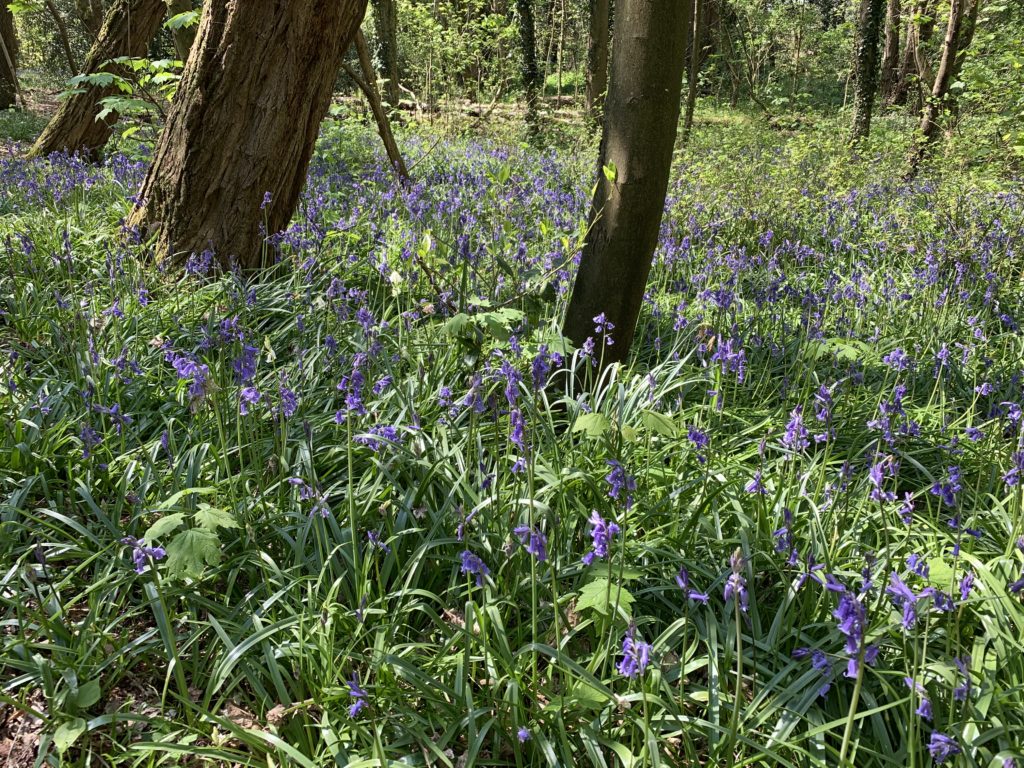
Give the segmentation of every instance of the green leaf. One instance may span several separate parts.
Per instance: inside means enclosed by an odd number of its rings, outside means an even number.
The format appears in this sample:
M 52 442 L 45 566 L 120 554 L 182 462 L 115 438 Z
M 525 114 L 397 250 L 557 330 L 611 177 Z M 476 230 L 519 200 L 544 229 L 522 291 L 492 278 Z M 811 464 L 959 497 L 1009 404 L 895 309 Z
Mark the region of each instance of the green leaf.
M 77 707 L 85 710 L 98 702 L 101 696 L 101 688 L 98 680 L 92 680 L 78 687 L 77 691 L 74 696 L 74 702 Z
M 164 25 L 167 29 L 176 30 L 186 27 L 194 26 L 198 23 L 199 17 L 199 11 L 188 11 L 174 15 L 168 18 Z
M 647 428 L 656 433 L 666 437 L 673 438 L 677 436 L 677 428 L 675 422 L 667 415 L 648 410 L 644 410 L 641 415 L 641 421 Z
M 609 163 L 604 166 L 602 170 L 605 177 L 609 183 L 614 184 L 617 178 L 617 169 L 614 163 Z
M 213 533 L 219 528 L 238 528 L 239 526 L 233 515 L 226 510 L 203 503 L 199 503 L 197 512 L 194 517 L 196 523 L 202 528 Z
M 598 413 L 588 413 L 578 417 L 572 427 L 572 433 L 584 432 L 588 438 L 597 439 L 603 436 L 606 431 L 610 428 L 611 424 L 610 420 L 602 414 Z
M 75 742 L 87 730 L 87 724 L 85 720 L 81 718 L 76 718 L 72 720 L 61 724 L 56 730 L 53 737 L 53 742 L 57 752 L 61 755 L 69 749 Z
M 158 520 L 149 527 L 144 535 L 144 539 L 150 543 L 157 539 L 172 533 L 183 525 L 185 518 L 184 513 L 174 513 L 163 517 Z
M 196 528 L 184 531 L 176 536 L 167 547 L 167 571 L 169 575 L 182 575 L 195 578 L 200 576 L 206 566 L 214 566 L 219 563 L 221 556 L 219 539 L 215 534 Z
M 611 585 L 607 578 L 598 578 L 584 586 L 580 591 L 576 601 L 576 611 L 593 610 L 603 615 L 608 615 L 618 600 L 618 607 L 628 616 L 632 616 L 632 606 L 636 599 L 623 587 L 618 587 Z

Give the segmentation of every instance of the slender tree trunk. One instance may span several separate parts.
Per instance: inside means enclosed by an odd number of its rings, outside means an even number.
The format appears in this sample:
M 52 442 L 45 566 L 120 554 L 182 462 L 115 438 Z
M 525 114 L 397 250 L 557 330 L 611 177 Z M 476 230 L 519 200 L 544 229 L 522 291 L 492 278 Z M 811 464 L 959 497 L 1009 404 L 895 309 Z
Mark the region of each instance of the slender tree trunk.
M 918 0 L 911 16 L 907 23 L 905 41 L 898 76 L 889 101 L 893 105 L 905 105 L 908 101 L 912 77 L 916 76 L 920 79 L 922 73 L 918 71 L 917 63 L 922 45 L 930 41 L 934 28 L 934 19 L 929 13 L 929 0 Z
M 345 65 L 349 74 L 363 92 L 368 102 L 388 157 L 400 181 L 404 183 L 410 180 L 409 172 L 400 152 L 376 86 L 376 77 L 368 45 L 361 31 L 356 34 L 355 42 L 362 74 L 361 78 Z
M 57 29 L 58 37 L 65 56 L 69 72 L 74 73 L 78 71 L 77 64 L 71 48 L 67 26 L 58 8 L 52 0 L 45 0 L 45 7 L 52 18 Z
M 17 74 L 18 47 L 13 15 L 4 0 L 0 0 L 0 110 L 11 108 L 15 105 L 19 89 Z
M 883 0 L 861 0 L 855 60 L 856 73 L 854 115 L 851 140 L 855 142 L 868 137 L 869 133 L 878 80 L 878 52 L 883 10 Z
M 562 332 L 579 347 L 592 337 L 600 346 L 603 334 L 595 330 L 595 317 L 602 314 L 615 326 L 611 334 L 615 343 L 596 353 L 606 364 L 624 360 L 630 351 L 658 236 L 667 188 L 679 116 L 685 44 L 683 3 L 663 0 L 623 0 L 616 10 L 616 40 L 599 163 L 617 170 L 612 182 L 600 171 L 591 210 L 589 231 Z
M 960 40 L 964 23 L 966 0 L 951 0 L 949 16 L 938 69 L 936 73 L 930 96 L 925 102 L 914 148 L 911 155 L 909 177 L 915 175 L 926 156 L 930 153 L 933 143 L 937 140 L 939 131 L 939 120 L 945 107 L 950 85 L 953 79 L 956 67 L 956 60 L 960 51 Z
M 684 144 L 688 143 L 692 127 L 697 95 L 698 80 L 703 56 L 706 8 L 706 0 L 694 0 L 692 24 L 692 31 L 689 62 L 686 106 L 681 140 Z
M 117 118 L 115 114 L 107 115 L 102 121 L 96 118 L 102 108 L 101 100 L 116 93 L 116 85 L 102 87 L 86 85 L 81 92 L 67 97 L 37 140 L 30 153 L 34 157 L 61 151 L 78 152 L 94 156 L 108 141 Z M 119 72 L 115 65 L 109 65 L 110 60 L 122 56 L 138 57 L 144 55 L 163 18 L 166 9 L 163 0 L 118 0 L 108 10 L 102 29 L 86 60 L 84 74 L 93 74 L 106 71 Z
M 887 0 L 884 43 L 881 67 L 881 75 L 880 92 L 883 103 L 889 103 L 896 85 L 899 65 L 901 13 L 900 0 Z
M 129 223 L 155 238 L 157 257 L 179 259 L 210 249 L 224 268 L 236 261 L 243 270 L 259 269 L 272 261 L 265 237 L 285 229 L 298 202 L 321 122 L 328 109 L 340 55 L 352 43 L 366 10 L 367 0 L 336 0 L 327 4 L 308 0 L 280 0 L 272 4 L 238 0 L 204 3 L 197 37 L 140 194 L 140 202 L 129 218 Z
M 175 28 L 172 32 L 172 36 L 177 56 L 183 62 L 187 62 L 190 52 L 196 36 L 196 26 L 191 26 Z M 193 10 L 193 0 L 167 0 L 168 15 L 173 17 Z
M 526 117 L 528 129 L 531 135 L 535 135 L 539 129 L 537 109 L 540 89 L 541 84 L 536 52 L 536 40 L 532 0 L 516 0 L 522 58 L 522 79 L 526 94 Z
M 602 113 L 604 96 L 607 89 L 607 83 L 609 52 L 609 0 L 591 0 L 589 27 L 586 103 L 587 113 L 594 122 L 599 120 Z
M 400 78 L 398 58 L 398 12 L 396 0 L 374 0 L 373 6 L 378 55 L 385 80 L 383 91 L 384 100 L 392 107 L 397 106 L 400 100 Z

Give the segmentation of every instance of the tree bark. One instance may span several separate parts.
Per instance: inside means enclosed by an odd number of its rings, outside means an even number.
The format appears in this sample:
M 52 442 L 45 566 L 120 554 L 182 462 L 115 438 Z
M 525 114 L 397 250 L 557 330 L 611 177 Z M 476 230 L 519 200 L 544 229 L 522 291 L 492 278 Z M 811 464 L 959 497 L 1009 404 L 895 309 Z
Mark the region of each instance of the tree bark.
M 705 27 L 706 0 L 693 0 L 692 25 L 692 31 L 688 36 L 690 40 L 690 50 L 689 65 L 687 77 L 687 98 L 682 133 L 682 144 L 688 143 L 689 138 L 692 127 L 697 95 L 698 78 L 702 62 Z
M 384 100 L 392 107 L 398 106 L 400 99 L 400 78 L 398 56 L 398 12 L 396 0 L 374 0 L 373 5 L 378 54 L 385 80 L 383 91 Z
M 236 260 L 243 270 L 255 270 L 272 262 L 265 238 L 286 228 L 301 193 L 321 122 L 328 109 L 341 52 L 351 44 L 365 13 L 368 0 L 335 0 L 329 3 L 295 0 L 256 3 L 249 0 L 204 3 L 198 34 L 140 194 L 140 202 L 129 218 L 129 224 L 154 237 L 157 257 L 177 260 L 211 249 L 222 267 L 227 268 Z
M 79 17 L 83 25 L 92 36 L 93 40 L 97 38 L 102 27 L 104 17 L 102 5 L 100 0 L 76 0 L 76 6 Z
M 196 34 L 196 26 L 186 26 L 172 30 L 172 37 L 178 58 L 183 62 L 187 62 Z M 174 16 L 193 11 L 193 0 L 167 0 L 168 16 Z
M 855 142 L 868 137 L 869 133 L 878 80 L 878 55 L 879 41 L 882 22 L 883 0 L 861 0 L 857 37 L 855 61 L 856 74 L 854 116 L 851 139 Z
M 526 92 L 526 117 L 528 129 L 531 135 L 535 135 L 539 129 L 537 109 L 541 84 L 536 52 L 536 40 L 532 0 L 516 0 L 522 58 L 522 68 L 521 72 L 523 84 Z
M 104 87 L 84 85 L 79 93 L 74 93 L 65 99 L 30 151 L 31 156 L 41 156 L 60 151 L 77 152 L 94 156 L 108 141 L 117 118 L 115 114 L 107 115 L 102 121 L 96 118 L 102 108 L 101 100 L 116 93 L 118 88 L 114 85 Z M 122 73 L 118 66 L 109 64 L 110 60 L 122 56 L 138 57 L 145 55 L 150 41 L 158 30 L 166 9 L 163 0 L 117 0 L 108 11 L 101 31 L 86 60 L 84 74 L 107 72 Z
M 901 11 L 900 0 L 887 0 L 884 43 L 881 67 L 881 74 L 880 93 L 883 103 L 889 103 L 896 85 L 899 67 Z
M 5 0 L 0 0 L 0 110 L 11 108 L 15 105 L 19 89 L 17 75 L 17 68 L 18 48 L 13 15 L 9 9 Z
M 74 73 L 78 70 L 74 55 L 71 48 L 69 35 L 66 24 L 58 8 L 52 0 L 45 0 L 44 4 L 53 20 L 58 32 L 58 38 L 65 56 L 69 72 Z
M 410 180 L 410 176 L 395 139 L 386 113 L 383 108 L 382 101 L 376 86 L 376 77 L 368 45 L 361 31 L 356 34 L 355 43 L 362 73 L 361 78 L 346 65 L 349 75 L 363 92 L 368 102 L 388 158 L 400 181 L 404 184 Z
M 922 17 L 928 14 L 929 0 L 918 0 L 907 23 L 904 47 L 898 74 L 888 102 L 892 105 L 905 105 L 908 99 L 912 77 L 921 75 L 917 68 L 917 62 L 920 45 L 928 42 L 931 38 L 934 28 L 934 19 L 930 17 L 922 21 Z
M 588 58 L 586 90 L 586 107 L 589 117 L 595 122 L 599 121 L 602 113 L 604 97 L 607 89 L 610 29 L 609 24 L 609 0 L 591 0 L 591 8 L 589 25 Z
M 952 0 L 940 61 L 930 96 L 924 104 L 917 139 L 911 155 L 909 177 L 915 176 L 923 161 L 930 153 L 939 135 L 939 122 L 943 112 L 951 108 L 954 100 L 950 90 L 950 85 L 958 75 L 974 35 L 981 0 Z
M 659 233 L 679 116 L 685 44 L 683 3 L 660 0 L 624 0 L 616 10 L 616 37 L 599 164 L 617 169 L 613 182 L 600 171 L 590 213 L 590 227 L 562 332 L 580 347 L 590 337 L 600 345 L 602 334 L 596 331 L 594 318 L 603 313 L 615 327 L 611 334 L 615 343 L 594 354 L 606 364 L 624 360 L 630 350 Z

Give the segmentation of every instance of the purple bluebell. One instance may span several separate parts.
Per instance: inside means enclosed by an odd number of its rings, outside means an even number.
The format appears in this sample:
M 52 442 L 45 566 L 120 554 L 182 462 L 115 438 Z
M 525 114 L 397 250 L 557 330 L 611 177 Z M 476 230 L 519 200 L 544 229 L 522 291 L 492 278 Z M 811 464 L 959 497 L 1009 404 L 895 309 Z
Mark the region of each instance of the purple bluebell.
M 121 540 L 121 543 L 132 548 L 132 554 L 134 565 L 134 569 L 137 574 L 143 574 L 149 560 L 158 561 L 166 558 L 166 552 L 164 548 L 159 546 L 147 546 L 143 540 L 132 537 L 126 537 Z
M 619 526 L 614 522 L 604 520 L 597 510 L 593 510 L 589 519 L 591 526 L 592 548 L 583 556 L 582 561 L 585 565 L 590 565 L 596 558 L 604 558 L 608 556 L 610 543 L 613 537 L 620 532 Z
M 768 492 L 762 481 L 762 470 L 758 468 L 755 472 L 752 479 L 744 486 L 744 490 L 749 494 L 767 495 Z
M 490 575 L 490 570 L 480 557 L 476 555 L 469 550 L 465 550 L 460 553 L 461 567 L 461 573 L 469 575 L 475 575 L 476 586 L 481 587 L 484 585 L 484 579 Z
M 520 743 L 524 743 L 530 739 L 531 737 L 530 731 L 525 727 L 520 727 L 517 731 L 517 738 Z
M 928 748 L 931 755 L 937 764 L 941 764 L 950 758 L 962 752 L 955 739 L 935 730 L 931 735 Z
M 745 579 L 742 574 L 744 561 L 741 550 L 737 548 L 730 559 L 731 572 L 727 578 L 723 591 L 723 599 L 727 603 L 736 598 L 740 611 L 747 612 L 749 605 L 749 595 Z
M 604 480 L 609 484 L 608 497 L 617 500 L 622 500 L 627 510 L 631 508 L 633 501 L 632 493 L 636 488 L 636 479 L 627 473 L 620 461 L 610 459 L 605 462 L 611 468 Z
M 652 646 L 638 637 L 635 624 L 631 623 L 622 642 L 622 658 L 617 666 L 619 673 L 629 678 L 634 678 L 643 674 L 649 664 Z
M 808 431 L 803 425 L 802 410 L 802 406 L 798 406 L 791 412 L 789 421 L 782 439 L 783 446 L 793 451 L 799 451 L 808 448 L 811 442 L 807 439 Z
M 515 528 L 513 532 L 528 553 L 534 556 L 540 562 L 545 562 L 547 559 L 547 537 L 536 527 L 532 528 L 526 525 L 522 525 Z
M 355 718 L 362 710 L 368 706 L 368 693 L 360 685 L 358 674 L 353 672 L 347 682 L 349 695 L 353 702 L 349 707 L 348 712 L 349 718 Z

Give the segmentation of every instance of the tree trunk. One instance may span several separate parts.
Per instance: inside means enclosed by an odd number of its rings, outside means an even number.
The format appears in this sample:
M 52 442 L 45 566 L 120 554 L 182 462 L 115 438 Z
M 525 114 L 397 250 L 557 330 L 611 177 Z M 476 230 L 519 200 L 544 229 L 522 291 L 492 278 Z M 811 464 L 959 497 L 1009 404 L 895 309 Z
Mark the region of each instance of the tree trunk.
M 356 34 L 355 40 L 362 76 L 358 76 L 345 64 L 349 75 L 363 92 L 368 102 L 389 160 L 400 181 L 404 184 L 410 180 L 409 172 L 397 145 L 386 113 L 383 108 L 381 98 L 376 86 L 376 77 L 369 48 L 361 31 Z
M 682 135 L 683 144 L 688 143 L 689 138 L 692 127 L 697 95 L 698 78 L 702 62 L 704 41 L 706 0 L 693 0 L 692 27 L 692 33 L 686 36 L 690 38 L 690 54 L 687 78 L 687 96 Z
M 883 0 L 861 0 L 858 26 L 855 65 L 856 72 L 854 117 L 851 140 L 855 142 L 869 137 L 874 99 L 876 94 L 878 79 L 878 51 L 883 9 Z
M 102 27 L 104 15 L 102 5 L 100 0 L 76 0 L 76 6 L 79 18 L 94 40 L 97 38 Z
M 898 75 L 889 100 L 891 105 L 903 105 L 907 103 L 912 78 L 915 74 L 920 78 L 921 73 L 917 70 L 917 62 L 920 46 L 930 40 L 934 29 L 934 18 L 928 15 L 929 0 L 918 0 L 907 24 L 904 48 Z M 927 20 L 921 20 L 927 15 Z
M 0 0 L 0 110 L 8 109 L 14 106 L 19 92 L 17 73 L 18 47 L 13 14 L 4 0 Z
M 94 156 L 108 141 L 117 118 L 115 114 L 108 115 L 102 120 L 96 119 L 102 107 L 99 101 L 116 93 L 118 88 L 114 85 L 102 87 L 85 85 L 80 92 L 67 97 L 37 140 L 30 153 L 34 157 L 61 151 L 78 152 Z M 84 74 L 93 74 L 101 72 L 121 72 L 115 65 L 108 65 L 109 60 L 122 56 L 138 57 L 145 55 L 150 41 L 158 30 L 166 9 L 163 0 L 117 0 L 108 11 L 101 31 L 86 60 Z
M 187 62 L 196 34 L 196 26 L 184 26 L 172 30 L 172 36 L 177 56 L 183 62 Z M 173 17 L 194 10 L 192 0 L 167 0 L 168 15 Z
M 528 129 L 531 135 L 535 135 L 539 129 L 537 111 L 540 87 L 540 75 L 536 53 L 536 41 L 534 19 L 532 5 L 532 0 L 516 0 L 522 58 L 522 79 L 526 94 L 526 117 Z
M 599 121 L 602 113 L 604 96 L 607 89 L 609 46 L 609 0 L 591 0 L 591 9 L 589 25 L 588 57 L 586 95 L 586 107 L 588 115 L 595 122 Z
M 397 106 L 400 100 L 398 52 L 398 13 L 396 0 L 374 0 L 373 9 L 378 52 L 385 81 L 383 91 L 384 100 L 392 107 Z
M 66 59 L 69 72 L 74 73 L 79 71 L 70 45 L 70 40 L 66 24 L 63 18 L 53 0 L 45 0 L 45 6 L 56 26 L 59 40 Z
M 915 176 L 921 164 L 930 152 L 939 135 L 939 121 L 944 111 L 952 107 L 954 99 L 948 88 L 959 73 L 974 35 L 981 0 L 952 0 L 939 66 L 930 95 L 923 108 L 917 139 L 911 156 L 909 177 Z
M 338 0 L 328 3 L 294 0 L 258 3 L 245 0 L 204 3 L 198 34 L 140 194 L 140 201 L 128 223 L 155 237 L 157 257 L 179 260 L 208 249 L 214 252 L 221 267 L 228 268 L 235 260 L 243 270 L 253 270 L 271 263 L 265 238 L 286 228 L 300 195 L 321 122 L 328 109 L 340 55 L 352 43 L 366 10 L 367 0 Z
M 624 0 L 616 10 L 616 37 L 599 164 L 617 169 L 612 182 L 600 171 L 590 214 L 590 228 L 568 308 L 563 332 L 579 347 L 590 337 L 601 343 L 603 333 L 596 331 L 594 318 L 602 314 L 613 326 L 614 343 L 595 353 L 606 364 L 624 360 L 630 350 L 659 233 L 679 117 L 685 41 L 683 3 L 660 0 Z
M 888 103 L 891 99 L 897 81 L 899 62 L 899 56 L 901 15 L 900 0 L 887 0 L 885 27 L 885 36 L 881 67 L 881 75 L 880 92 L 883 103 Z

